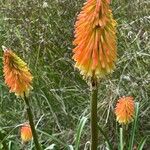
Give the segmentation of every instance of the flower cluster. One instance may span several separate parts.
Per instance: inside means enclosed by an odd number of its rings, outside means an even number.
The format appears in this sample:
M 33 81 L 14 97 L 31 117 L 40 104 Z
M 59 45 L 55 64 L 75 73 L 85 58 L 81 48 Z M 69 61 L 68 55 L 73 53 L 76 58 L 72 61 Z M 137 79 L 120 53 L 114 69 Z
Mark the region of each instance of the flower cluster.
M 24 123 L 21 127 L 21 138 L 23 143 L 29 142 L 32 138 L 32 133 L 30 125 L 28 123 Z
M 113 18 L 111 10 L 109 5 L 110 1 L 111 0 L 87 0 L 82 9 L 82 10 L 78 16 L 75 25 L 75 39 L 73 43 L 75 47 L 73 50 L 74 53 L 73 58 L 76 62 L 75 67 L 77 67 L 80 71 L 82 75 L 86 78 L 92 77 L 93 75 L 97 78 L 101 78 L 102 77 L 108 73 L 112 72 L 115 66 L 114 64 L 116 60 L 117 56 L 116 47 L 116 22 Z
M 14 92 L 17 96 L 19 96 L 23 97 L 25 93 L 26 97 L 27 96 L 29 92 L 30 89 L 32 89 L 31 83 L 33 78 L 28 68 L 26 63 L 22 60 L 11 50 L 4 47 L 3 48 L 4 52 L 3 61 L 4 66 L 3 69 L 4 74 L 5 82 L 10 89 L 10 92 Z
M 133 97 L 127 96 L 129 97 L 123 97 L 119 99 L 115 109 L 115 113 L 117 118 L 117 121 L 121 124 L 126 124 L 130 123 L 133 119 L 135 110 L 134 104 Z

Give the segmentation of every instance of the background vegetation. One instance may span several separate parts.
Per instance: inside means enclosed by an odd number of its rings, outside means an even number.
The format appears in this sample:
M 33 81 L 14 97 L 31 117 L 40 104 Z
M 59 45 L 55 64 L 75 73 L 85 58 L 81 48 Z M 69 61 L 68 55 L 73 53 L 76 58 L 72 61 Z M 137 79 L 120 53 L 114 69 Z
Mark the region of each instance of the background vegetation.
M 0 46 L 4 45 L 11 48 L 28 63 L 34 77 L 33 89 L 30 98 L 35 116 L 35 121 L 37 125 L 40 141 L 45 148 L 52 144 L 56 144 L 56 149 L 66 149 L 65 144 L 74 146 L 77 127 L 82 116 L 84 116 L 88 118 L 82 134 L 80 148 L 81 150 L 90 139 L 89 124 L 89 87 L 77 70 L 74 69 L 74 63 L 72 59 L 72 51 L 73 31 L 75 19 L 81 8 L 84 0 L 49 0 L 45 1 L 41 0 L 0 0 Z M 100 82 L 98 109 L 99 123 L 111 141 L 116 145 L 117 137 L 116 131 L 118 127 L 115 120 L 114 111 L 114 107 L 118 98 L 124 95 L 133 96 L 136 101 L 140 102 L 140 112 L 138 130 L 136 137 L 136 144 L 140 141 L 141 137 L 145 135 L 150 135 L 150 66 L 150 41 L 149 36 L 150 22 L 148 5 L 150 5 L 149 0 L 132 0 L 132 2 L 125 0 L 114 0 L 111 4 L 114 16 L 118 23 L 118 59 L 114 73 L 108 76 Z M 21 146 L 18 125 L 26 121 L 26 115 L 23 101 L 8 92 L 8 88 L 5 86 L 2 71 L 2 49 L 0 52 L 0 113 L 0 128 L 1 138 L 6 140 L 12 150 L 18 150 Z M 102 135 L 99 136 L 99 148 L 104 147 L 104 140 Z M 148 140 L 145 149 L 148 150 L 150 140 Z M 28 145 L 31 150 L 32 143 Z

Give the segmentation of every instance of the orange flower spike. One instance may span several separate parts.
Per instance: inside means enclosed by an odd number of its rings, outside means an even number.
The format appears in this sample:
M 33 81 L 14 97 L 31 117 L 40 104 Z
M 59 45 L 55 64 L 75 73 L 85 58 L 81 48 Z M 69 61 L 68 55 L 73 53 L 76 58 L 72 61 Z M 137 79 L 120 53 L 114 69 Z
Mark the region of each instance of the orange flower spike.
M 73 44 L 75 47 L 73 50 L 74 56 L 73 54 L 73 58 L 76 62 L 75 67 L 77 67 L 85 78 L 89 78 L 93 76 L 93 74 L 94 74 L 96 78 L 100 78 L 109 73 L 112 72 L 115 66 L 114 64 L 116 60 L 117 56 L 116 47 L 116 21 L 113 19 L 111 11 L 109 6 L 110 0 L 87 0 L 84 4 L 84 5 L 80 13 L 77 18 L 77 20 L 75 24 L 74 39 Z
M 10 88 L 10 92 L 13 92 L 18 96 L 24 97 L 24 93 L 27 97 L 30 90 L 31 89 L 32 89 L 31 83 L 33 78 L 26 63 L 22 60 L 11 50 L 4 47 L 3 48 L 4 52 L 3 61 L 4 66 L 3 69 L 5 81 L 6 85 Z
M 32 140 L 32 132 L 29 124 L 27 123 L 26 123 L 22 125 L 21 130 L 21 138 L 23 143 L 24 143 L 28 142 Z
M 123 97 L 119 99 L 115 109 L 115 113 L 117 118 L 117 121 L 121 124 L 126 124 L 130 123 L 133 119 L 135 111 L 134 100 L 133 102 L 133 97 Z

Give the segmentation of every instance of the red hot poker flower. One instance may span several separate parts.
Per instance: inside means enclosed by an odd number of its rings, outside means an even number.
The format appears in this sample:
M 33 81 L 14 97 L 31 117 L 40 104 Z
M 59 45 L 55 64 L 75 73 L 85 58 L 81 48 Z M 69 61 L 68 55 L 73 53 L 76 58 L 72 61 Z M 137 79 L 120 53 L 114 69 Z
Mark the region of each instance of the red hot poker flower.
M 80 71 L 82 75 L 86 78 L 92 77 L 93 75 L 97 78 L 101 78 L 102 77 L 108 73 L 112 72 L 115 66 L 114 64 L 116 60 L 117 55 L 116 48 L 116 21 L 112 18 L 112 13 L 109 6 L 110 0 L 87 0 L 82 9 L 82 10 L 78 16 L 75 25 L 75 39 L 72 43 L 76 46 L 73 50 L 73 54 L 74 52 L 73 58 L 76 62 L 75 67 L 77 67 Z
M 3 62 L 4 66 L 3 69 L 5 81 L 6 85 L 10 88 L 10 92 L 14 92 L 17 96 L 19 96 L 23 97 L 25 93 L 26 97 L 27 96 L 29 92 L 30 89 L 32 89 L 31 83 L 33 78 L 26 63 L 22 60 L 11 50 L 4 47 L 3 46 L 4 53 L 3 58 Z
M 25 143 L 31 141 L 32 137 L 32 132 L 29 124 L 28 123 L 24 123 L 21 128 L 21 138 L 23 143 Z
M 123 97 L 119 99 L 115 109 L 115 113 L 117 118 L 117 121 L 121 124 L 126 124 L 130 123 L 133 119 L 135 110 L 134 104 L 133 97 L 129 97 L 131 96 L 127 97 Z

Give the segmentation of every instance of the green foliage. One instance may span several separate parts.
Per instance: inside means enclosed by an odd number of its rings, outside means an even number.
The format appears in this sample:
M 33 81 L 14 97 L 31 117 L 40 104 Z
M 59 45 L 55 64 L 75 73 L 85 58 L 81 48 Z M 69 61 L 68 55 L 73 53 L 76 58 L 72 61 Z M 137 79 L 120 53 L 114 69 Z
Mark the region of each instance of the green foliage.
M 119 146 L 119 150 L 123 150 L 124 148 L 123 135 L 123 130 L 124 129 L 120 128 L 120 132 L 119 137 L 120 137 Z
M 139 105 L 139 103 L 136 103 L 135 108 L 135 117 L 134 122 L 132 126 L 130 138 L 129 143 L 129 149 L 127 150 L 132 150 L 133 148 L 134 140 L 135 138 L 135 134 L 138 124 L 137 120 L 138 121 Z
M 142 150 L 145 144 L 148 137 L 149 136 L 147 136 L 143 138 L 140 143 L 137 149 L 138 150 Z
M 40 141 L 46 148 L 55 143 L 55 149 L 63 149 L 74 142 L 74 135 L 77 134 L 75 129 L 80 119 L 81 114 L 89 117 L 89 90 L 88 86 L 82 79 L 78 72 L 74 68 L 74 63 L 71 58 L 72 56 L 73 26 L 77 15 L 80 10 L 84 0 L 50 0 L 46 1 L 40 0 L 20 0 L 16 1 L 6 0 L 0 0 L 0 45 L 4 45 L 11 48 L 28 63 L 34 77 L 33 90 L 30 96 L 31 102 L 35 116 L 35 120 L 39 134 Z M 140 102 L 139 125 L 138 131 L 136 135 L 135 143 L 140 143 L 141 137 L 149 134 L 150 109 L 149 92 L 150 86 L 149 82 L 150 78 L 149 74 L 150 70 L 150 55 L 149 38 L 148 34 L 149 30 L 149 17 L 148 0 L 141 1 L 135 0 L 131 2 L 124 0 L 112 1 L 112 5 L 114 16 L 117 20 L 118 24 L 118 61 L 116 65 L 116 69 L 112 75 L 101 81 L 99 91 L 98 111 L 99 123 L 109 139 L 116 148 L 116 128 L 115 117 L 113 112 L 116 101 L 120 96 L 127 95 L 132 95 L 136 101 Z M 9 136 L 5 139 L 10 150 L 18 150 L 21 146 L 18 128 L 14 128 L 25 121 L 26 115 L 24 105 L 22 105 L 23 101 L 15 98 L 14 94 L 9 94 L 7 88 L 4 83 L 2 69 L 2 51 L 0 51 L 0 122 L 0 126 Z M 82 133 L 79 149 L 83 149 L 85 145 L 90 139 L 89 127 L 87 122 Z M 100 136 L 99 147 L 105 148 L 103 136 Z M 144 148 L 147 149 L 149 141 L 148 138 Z M 27 147 L 32 150 L 32 145 L 28 144 Z M 144 138 L 142 143 L 146 142 Z M 12 129 L 14 131 L 9 134 Z
M 76 140 L 75 145 L 75 150 L 78 150 L 79 148 L 79 146 L 81 142 L 80 140 L 83 129 L 83 127 L 84 127 L 87 120 L 87 118 L 86 117 L 82 117 L 79 123 L 76 134 L 76 137 L 75 142 Z

